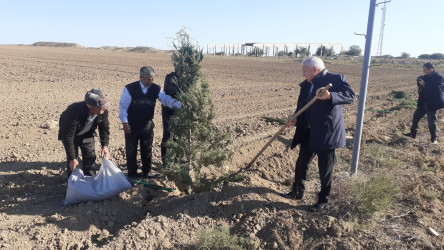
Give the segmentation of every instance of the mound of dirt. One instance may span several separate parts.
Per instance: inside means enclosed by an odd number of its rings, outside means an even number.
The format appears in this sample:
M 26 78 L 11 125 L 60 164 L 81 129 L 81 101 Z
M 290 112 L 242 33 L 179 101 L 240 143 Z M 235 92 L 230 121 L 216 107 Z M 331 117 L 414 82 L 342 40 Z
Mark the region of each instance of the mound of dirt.
M 103 46 L 96 49 L 101 50 L 116 51 L 126 51 L 126 48 L 125 47 L 111 46 Z
M 128 52 L 145 53 L 157 53 L 159 50 L 156 49 L 151 47 L 137 46 L 139 47 L 129 48 L 128 47 Z

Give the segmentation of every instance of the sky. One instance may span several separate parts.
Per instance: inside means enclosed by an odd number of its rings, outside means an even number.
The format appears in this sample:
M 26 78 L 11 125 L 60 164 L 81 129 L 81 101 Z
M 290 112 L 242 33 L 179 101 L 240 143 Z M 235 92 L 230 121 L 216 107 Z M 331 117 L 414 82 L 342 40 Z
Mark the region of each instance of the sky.
M 365 52 L 365 37 L 357 34 L 366 34 L 369 14 L 370 0 L 320 0 L 316 1 L 300 0 L 276 0 L 272 1 L 230 0 L 215 1 L 207 0 L 127 0 L 123 1 L 109 0 L 78 0 L 74 1 L 54 0 L 0 0 L 0 44 L 31 44 L 41 41 L 77 43 L 85 47 L 117 46 L 124 47 L 146 46 L 161 49 L 172 49 L 172 39 L 181 28 L 185 27 L 188 33 L 205 52 L 207 44 L 277 43 L 340 43 L 346 51 L 353 45 L 358 45 Z M 444 0 L 393 0 L 386 4 L 386 13 L 382 49 L 382 55 L 400 56 L 404 51 L 414 58 L 422 54 L 444 53 Z M 380 37 L 383 3 L 376 7 L 373 29 L 371 55 L 376 56 Z M 381 0 L 376 3 L 381 3 L 386 0 Z

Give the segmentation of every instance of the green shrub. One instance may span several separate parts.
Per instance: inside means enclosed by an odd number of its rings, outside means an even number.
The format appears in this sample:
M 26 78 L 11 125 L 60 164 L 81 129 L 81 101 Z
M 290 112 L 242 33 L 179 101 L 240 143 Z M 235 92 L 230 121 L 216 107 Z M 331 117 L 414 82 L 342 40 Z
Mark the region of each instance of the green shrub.
M 201 231 L 198 236 L 198 241 L 196 245 L 196 249 L 234 249 L 232 250 L 239 249 L 239 250 L 246 249 L 256 249 L 257 247 L 254 241 L 250 239 L 241 237 L 235 235 L 231 235 L 227 227 L 217 227 L 215 228 Z
M 401 100 L 401 102 L 397 105 L 391 108 L 391 111 L 401 110 L 402 109 L 406 109 L 413 110 L 417 108 L 417 101 L 412 99 L 403 99 L 405 100 Z
M 397 106 L 397 110 L 404 109 L 406 109 L 413 110 L 417 108 L 417 104 L 416 100 L 413 100 L 409 99 L 407 100 L 406 100 L 402 102 L 398 105 Z
M 407 94 L 403 91 L 398 91 L 392 90 L 391 94 L 390 95 L 398 101 L 400 101 L 400 103 L 392 108 L 391 107 L 391 111 L 393 111 L 403 109 L 416 109 L 417 105 L 417 104 L 416 100 L 410 99 Z
M 398 91 L 392 90 L 391 94 L 394 98 L 398 99 L 402 99 L 407 97 L 407 94 L 403 91 Z
M 352 184 L 352 189 L 355 195 L 356 202 L 357 208 L 361 213 L 370 214 L 380 211 L 385 211 L 391 209 L 393 205 L 397 199 L 397 195 L 400 189 L 399 184 L 395 182 L 393 177 L 385 173 L 381 173 L 367 180 L 361 179 L 356 179 Z

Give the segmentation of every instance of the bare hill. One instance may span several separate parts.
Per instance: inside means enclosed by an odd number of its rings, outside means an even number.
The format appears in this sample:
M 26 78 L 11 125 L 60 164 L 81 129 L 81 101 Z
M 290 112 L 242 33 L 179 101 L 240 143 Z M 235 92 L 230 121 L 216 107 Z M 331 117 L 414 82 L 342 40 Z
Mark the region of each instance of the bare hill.
M 36 46 L 51 47 L 67 47 L 78 48 L 82 48 L 84 47 L 76 43 L 57 42 L 35 42 L 37 43 L 33 43 L 32 46 Z

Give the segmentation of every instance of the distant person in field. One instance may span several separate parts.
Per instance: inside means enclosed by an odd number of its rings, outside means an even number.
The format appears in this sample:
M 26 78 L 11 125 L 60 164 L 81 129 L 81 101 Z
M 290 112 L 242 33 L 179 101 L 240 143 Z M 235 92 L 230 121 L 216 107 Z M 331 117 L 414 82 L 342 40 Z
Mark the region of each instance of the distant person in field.
M 173 138 L 173 135 L 169 127 L 170 122 L 175 118 L 174 113 L 174 109 L 170 108 L 166 106 L 162 106 L 162 116 L 163 134 L 161 148 L 161 153 L 162 161 L 165 165 L 165 159 L 167 155 L 168 149 L 165 144 L 166 144 L 168 140 Z M 179 85 L 179 79 L 178 75 L 175 71 L 166 75 L 164 83 L 164 92 L 173 98 L 177 98 L 177 94 L 180 92 Z
M 58 139 L 61 140 L 65 149 L 67 158 L 67 172 L 69 177 L 74 170 L 79 164 L 79 156 L 78 149 L 80 148 L 82 155 L 83 175 L 92 176 L 91 170 L 96 159 L 95 148 L 95 144 L 96 128 L 98 128 L 100 137 L 100 141 L 102 148 L 100 156 L 109 158 L 109 134 L 108 108 L 110 104 L 105 95 L 100 89 L 92 89 L 85 94 L 85 100 L 81 102 L 77 102 L 72 104 L 61 114 L 59 122 L 59 128 Z
M 119 107 L 119 117 L 123 125 L 123 129 L 125 134 L 126 156 L 128 172 L 128 177 L 156 177 L 151 173 L 152 157 L 152 146 L 154 134 L 154 125 L 153 121 L 156 101 L 158 99 L 162 104 L 171 108 L 181 109 L 182 104 L 170 96 L 166 95 L 159 85 L 154 83 L 155 73 L 152 67 L 145 66 L 140 69 L 139 80 L 126 85 L 121 95 Z M 138 168 L 137 161 L 137 147 L 140 141 L 140 153 L 142 164 L 142 175 L 137 173 Z
M 436 71 L 433 64 L 428 62 L 423 65 L 423 71 L 424 75 L 422 75 L 417 78 L 418 94 L 418 98 L 417 107 L 413 115 L 412 125 L 409 133 L 403 133 L 404 135 L 409 137 L 416 138 L 418 127 L 419 122 L 427 113 L 427 118 L 429 130 L 431 137 L 431 142 L 435 144 L 438 143 L 436 132 L 436 122 L 437 120 L 436 115 L 436 111 L 444 107 L 444 80 L 443 76 Z
M 281 195 L 284 197 L 298 200 L 303 198 L 305 189 L 304 183 L 307 179 L 308 168 L 316 154 L 318 157 L 318 164 L 321 187 L 316 204 L 314 204 L 309 210 L 316 211 L 322 210 L 327 206 L 332 186 L 332 180 L 335 157 L 335 149 L 344 147 L 346 143 L 345 134 L 345 129 L 342 104 L 351 104 L 354 100 L 355 94 L 343 75 L 328 72 L 324 65 L 324 63 L 319 57 L 309 57 L 302 62 L 302 74 L 307 79 L 298 85 L 301 87 L 298 99 L 296 113 L 302 108 L 313 98 L 327 85 L 331 82 L 332 86 L 329 90 L 324 91 L 311 106 L 293 121 L 287 123 L 287 128 L 296 125 L 296 130 L 291 147 L 293 149 L 300 143 L 299 155 L 296 162 L 295 175 L 295 180 L 291 191 Z

